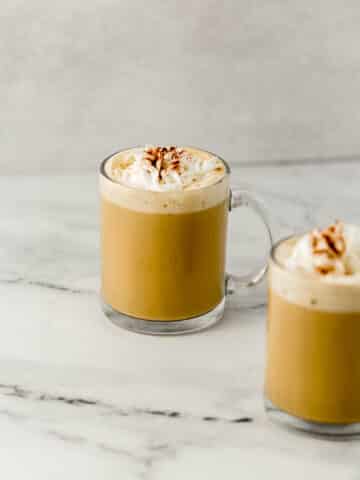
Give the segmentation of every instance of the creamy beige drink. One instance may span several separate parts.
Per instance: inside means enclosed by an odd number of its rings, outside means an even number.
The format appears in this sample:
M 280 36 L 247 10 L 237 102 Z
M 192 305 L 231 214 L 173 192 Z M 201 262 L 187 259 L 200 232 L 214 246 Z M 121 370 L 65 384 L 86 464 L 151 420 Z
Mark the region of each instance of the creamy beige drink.
M 229 187 L 225 164 L 218 158 L 206 152 L 189 148 L 163 147 L 148 147 L 125 150 L 104 161 L 100 184 L 102 211 L 102 295 L 104 302 L 117 312 L 143 320 L 168 322 L 187 319 L 204 314 L 215 308 L 224 298 L 225 268 L 225 256 Z
M 327 429 L 326 425 L 348 425 L 360 422 L 360 227 L 337 223 L 322 231 L 316 230 L 300 238 L 293 238 L 283 241 L 274 248 L 270 263 L 269 288 L 267 363 L 265 393 L 273 408 L 302 420 L 324 424 L 324 429 L 318 425 L 308 429 L 326 433 L 338 433 L 336 429 Z

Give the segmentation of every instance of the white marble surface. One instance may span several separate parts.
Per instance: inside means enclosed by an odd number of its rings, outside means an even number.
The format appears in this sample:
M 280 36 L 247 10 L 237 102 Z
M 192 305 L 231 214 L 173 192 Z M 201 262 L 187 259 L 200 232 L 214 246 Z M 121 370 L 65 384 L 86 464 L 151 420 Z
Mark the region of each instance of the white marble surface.
M 354 480 L 360 477 L 360 441 L 342 442 L 314 438 L 282 429 L 269 423 L 263 412 L 262 399 L 265 330 L 264 285 L 230 300 L 224 320 L 214 328 L 200 334 L 173 338 L 145 337 L 117 329 L 104 318 L 98 304 L 98 230 L 97 183 L 95 175 L 2 177 L 0 181 L 1 242 L 0 313 L 2 324 L 0 339 L 0 457 L 2 477 L 14 479 L 96 479 L 119 478 L 123 480 L 230 479 L 320 478 Z M 234 169 L 234 183 L 246 183 L 259 192 L 269 212 L 276 237 L 337 217 L 359 222 L 358 197 L 359 163 L 332 165 Z M 255 249 L 263 247 L 259 225 L 246 212 L 232 216 L 229 269 L 246 268 L 257 259 Z

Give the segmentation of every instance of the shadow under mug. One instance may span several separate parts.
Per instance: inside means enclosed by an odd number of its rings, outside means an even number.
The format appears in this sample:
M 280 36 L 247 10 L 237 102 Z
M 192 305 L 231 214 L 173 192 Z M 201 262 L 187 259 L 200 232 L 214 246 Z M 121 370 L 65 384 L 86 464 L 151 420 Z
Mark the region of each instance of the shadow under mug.
M 114 181 L 109 173 L 109 166 L 124 150 L 108 156 L 102 163 L 100 169 L 101 221 L 101 247 L 102 269 L 101 295 L 104 314 L 115 324 L 123 328 L 143 334 L 173 335 L 200 331 L 218 322 L 224 314 L 226 296 L 234 293 L 241 288 L 256 285 L 263 277 L 267 271 L 268 251 L 258 269 L 244 276 L 225 272 L 226 245 L 228 212 L 243 206 L 251 209 L 262 219 L 269 242 L 269 252 L 272 244 L 271 231 L 263 208 L 249 192 L 236 188 L 230 188 L 231 170 L 225 161 L 225 175 L 213 184 L 200 188 L 182 191 L 157 192 L 132 188 Z

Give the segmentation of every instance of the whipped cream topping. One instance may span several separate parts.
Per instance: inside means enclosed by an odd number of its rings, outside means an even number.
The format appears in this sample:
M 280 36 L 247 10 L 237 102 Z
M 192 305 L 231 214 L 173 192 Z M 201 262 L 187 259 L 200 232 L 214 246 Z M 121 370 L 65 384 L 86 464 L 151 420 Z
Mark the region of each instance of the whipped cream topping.
M 215 183 L 225 175 L 225 165 L 220 159 L 206 152 L 189 148 L 181 148 L 173 146 L 147 146 L 143 148 L 135 148 L 114 156 L 109 161 L 107 172 L 111 179 L 128 187 L 159 192 L 198 189 Z
M 302 237 L 298 240 L 286 262 L 287 268 L 291 270 L 299 269 L 316 275 L 330 281 L 342 279 L 340 280 L 350 283 L 354 281 L 358 282 L 360 278 L 360 227 L 353 225 L 337 222 L 322 230 L 316 229 Z

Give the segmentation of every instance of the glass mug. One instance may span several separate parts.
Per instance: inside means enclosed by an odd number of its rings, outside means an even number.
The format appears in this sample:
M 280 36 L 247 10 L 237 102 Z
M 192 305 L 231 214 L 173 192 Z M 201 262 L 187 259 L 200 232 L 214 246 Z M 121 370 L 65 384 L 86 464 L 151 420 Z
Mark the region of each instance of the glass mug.
M 326 282 L 303 272 L 287 269 L 284 262 L 299 237 L 295 236 L 282 240 L 274 246 L 271 253 L 268 278 L 269 282 L 269 293 L 267 331 L 267 352 L 265 390 L 265 408 L 270 418 L 295 428 L 318 434 L 343 435 L 360 433 L 360 289 L 358 285 Z
M 107 172 L 108 162 L 116 156 L 126 151 L 122 150 L 106 158 L 102 163 L 100 169 L 102 278 L 101 293 L 104 313 L 114 323 L 126 329 L 146 334 L 183 334 L 201 330 L 215 324 L 223 316 L 226 295 L 233 293 L 239 288 L 255 285 L 261 280 L 267 269 L 267 261 L 254 273 L 242 276 L 225 273 L 225 261 L 228 211 L 244 205 L 255 211 L 264 223 L 270 244 L 272 240 L 265 213 L 257 201 L 246 192 L 238 189 L 230 190 L 230 167 L 224 162 L 226 174 L 213 184 L 190 190 L 158 192 L 133 188 L 114 181 Z

